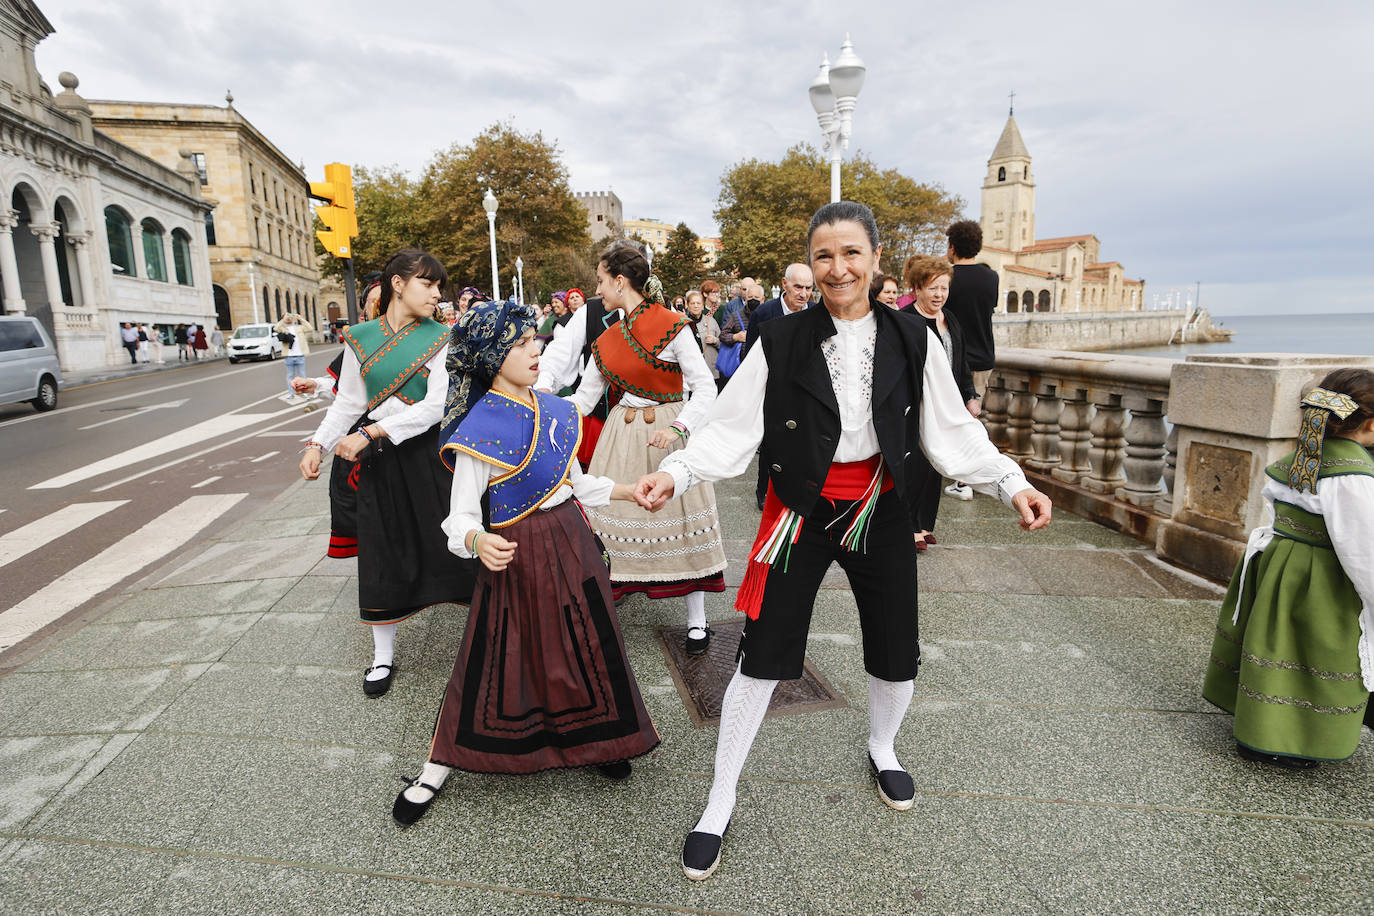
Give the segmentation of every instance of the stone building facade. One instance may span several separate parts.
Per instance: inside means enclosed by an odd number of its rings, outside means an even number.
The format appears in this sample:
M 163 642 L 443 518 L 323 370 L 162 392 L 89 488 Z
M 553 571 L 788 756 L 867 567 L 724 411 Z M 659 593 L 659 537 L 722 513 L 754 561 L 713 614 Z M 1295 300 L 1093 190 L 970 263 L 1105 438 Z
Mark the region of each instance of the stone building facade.
M 574 197 L 588 212 L 588 231 L 594 241 L 599 243 L 609 238 L 614 231 L 613 227 L 623 227 L 623 203 L 613 191 L 575 193 Z
M 317 268 L 308 180 L 303 167 L 294 163 L 233 107 L 232 95 L 226 95 L 226 106 L 110 101 L 92 101 L 93 122 L 99 130 L 161 162 L 175 162 L 186 152 L 195 166 L 200 191 L 215 207 L 206 223 L 215 312 L 221 328 L 248 323 L 279 320 L 287 311 L 302 315 L 318 330 L 329 319 L 320 301 L 320 275 Z
M 89 104 L 76 92 L 79 82 L 70 72 L 60 75 L 63 91 L 55 97 L 37 71 L 33 49 L 55 29 L 31 0 L 0 2 L 0 192 L 6 205 L 0 207 L 0 294 L 6 314 L 32 314 L 43 323 L 53 338 L 64 370 L 71 371 L 113 365 L 127 358 L 119 342 L 120 323 L 140 322 L 169 341 L 175 323 L 205 323 L 214 316 L 204 218 L 213 205 L 203 198 L 190 159 L 174 158 L 161 165 L 94 128 Z
M 1091 234 L 1037 240 L 1035 220 L 1035 183 L 1029 154 L 1013 116 L 1009 116 L 991 157 L 982 190 L 981 224 L 985 243 L 980 259 L 998 271 L 1002 298 L 998 312 L 1140 311 L 1145 307 L 1145 281 L 1127 277 L 1119 261 L 1101 261 L 1099 239 Z

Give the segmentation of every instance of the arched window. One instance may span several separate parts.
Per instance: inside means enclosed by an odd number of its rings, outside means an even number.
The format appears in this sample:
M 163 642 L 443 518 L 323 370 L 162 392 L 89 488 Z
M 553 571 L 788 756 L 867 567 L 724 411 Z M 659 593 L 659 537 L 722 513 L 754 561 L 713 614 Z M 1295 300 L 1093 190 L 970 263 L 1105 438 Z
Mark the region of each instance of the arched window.
M 106 229 L 109 244 L 111 265 L 113 272 L 126 276 L 136 276 L 135 262 L 130 220 L 124 212 L 115 206 L 107 206 L 105 210 Z
M 205 215 L 205 225 L 207 245 L 214 246 L 217 244 L 215 232 L 215 228 L 213 212 L 208 210 Z
M 1006 307 L 1007 313 L 1014 313 L 1018 311 L 1018 305 L 1019 301 L 1017 295 L 1014 291 L 1007 292 Z
M 149 279 L 164 282 L 168 280 L 164 252 L 163 228 L 154 220 L 146 217 L 141 223 L 142 245 L 146 271 Z
M 998 181 L 1002 182 L 1006 180 L 1006 167 L 999 167 L 998 172 Z
M 212 289 L 216 315 L 216 327 L 227 330 L 232 327 L 232 320 L 229 296 L 227 292 L 222 286 L 215 284 Z
M 1031 290 L 1025 290 L 1022 295 L 1022 303 L 1023 311 L 1028 312 L 1034 311 L 1035 297 Z
M 274 291 L 274 293 L 276 312 L 276 317 L 279 322 L 283 318 L 282 301 L 281 292 L 279 288 Z
M 269 292 L 268 287 L 264 286 L 262 290 L 262 306 L 263 320 L 267 321 L 271 320 Z
M 1046 289 L 1040 291 L 1038 298 L 1037 311 L 1052 311 L 1052 297 L 1050 291 Z
M 1027 165 L 1023 171 L 1023 178 L 1028 180 L 1029 176 L 1029 169 Z
M 193 286 L 190 240 L 189 235 L 181 229 L 175 229 L 172 233 L 172 242 L 175 276 L 178 284 L 186 286 Z

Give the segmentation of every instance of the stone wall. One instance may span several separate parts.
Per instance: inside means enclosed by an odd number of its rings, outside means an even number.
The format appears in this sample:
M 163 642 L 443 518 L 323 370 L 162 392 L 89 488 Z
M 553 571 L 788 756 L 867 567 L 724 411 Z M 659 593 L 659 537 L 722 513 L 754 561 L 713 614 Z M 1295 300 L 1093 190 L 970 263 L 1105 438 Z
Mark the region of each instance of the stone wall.
M 1188 315 L 1185 310 L 1124 313 L 1044 313 L 997 315 L 992 322 L 997 350 L 1007 348 L 1046 349 L 1072 351 L 1097 351 L 1168 344 L 1172 336 L 1184 323 Z

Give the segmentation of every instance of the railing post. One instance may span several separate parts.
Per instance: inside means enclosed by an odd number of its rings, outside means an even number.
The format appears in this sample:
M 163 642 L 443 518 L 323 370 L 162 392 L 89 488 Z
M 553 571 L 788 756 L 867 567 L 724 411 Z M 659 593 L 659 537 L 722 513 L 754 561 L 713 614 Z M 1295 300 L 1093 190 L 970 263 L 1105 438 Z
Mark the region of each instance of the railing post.
M 1031 428 L 1031 416 L 1034 408 L 1035 396 L 1029 391 L 1029 380 L 1025 378 L 1019 378 L 1008 381 L 1007 386 L 1011 394 L 1011 402 L 1008 412 L 1008 445 L 1004 451 L 1019 463 L 1029 458 L 1032 454 L 1030 442 Z
M 1156 503 L 1155 507 L 1157 511 L 1166 516 L 1172 515 L 1172 506 L 1175 496 L 1175 488 L 1177 472 L 1177 456 L 1179 437 L 1179 427 L 1175 424 L 1170 424 L 1170 430 L 1165 443 L 1166 452 L 1164 462 L 1164 484 L 1167 490 Z
M 1007 429 L 1008 411 L 1010 400 L 1003 371 L 995 369 L 991 375 L 984 395 L 983 408 L 981 416 L 991 441 L 1001 450 L 1005 450 L 1009 444 Z
M 1122 405 L 1122 395 L 1102 389 L 1091 388 L 1088 395 L 1097 410 L 1090 424 L 1091 440 L 1089 459 L 1092 469 L 1081 483 L 1084 488 L 1097 493 L 1112 493 L 1125 482 L 1122 466 L 1125 440 L 1123 436 L 1125 409 Z
M 1162 481 L 1166 448 L 1167 430 L 1163 419 L 1164 401 L 1138 394 L 1126 395 L 1125 404 L 1131 411 L 1131 420 L 1125 431 L 1125 454 L 1123 465 L 1126 481 L 1125 486 L 1116 490 L 1116 496 L 1134 505 L 1146 508 L 1152 507 L 1165 491 Z
M 1063 407 L 1060 413 L 1059 427 L 1060 433 L 1060 464 L 1051 471 L 1052 478 L 1069 483 L 1077 483 L 1091 471 L 1088 454 L 1091 437 L 1089 426 L 1093 410 L 1087 399 L 1086 389 L 1079 387 L 1060 388 Z
M 1060 413 L 1063 405 L 1058 393 L 1057 381 L 1039 381 L 1034 387 L 1034 394 L 1038 397 L 1031 411 L 1031 425 L 1030 444 L 1032 455 L 1026 462 L 1027 466 L 1043 471 L 1047 471 L 1059 465 L 1061 458 L 1059 449 L 1060 435 Z

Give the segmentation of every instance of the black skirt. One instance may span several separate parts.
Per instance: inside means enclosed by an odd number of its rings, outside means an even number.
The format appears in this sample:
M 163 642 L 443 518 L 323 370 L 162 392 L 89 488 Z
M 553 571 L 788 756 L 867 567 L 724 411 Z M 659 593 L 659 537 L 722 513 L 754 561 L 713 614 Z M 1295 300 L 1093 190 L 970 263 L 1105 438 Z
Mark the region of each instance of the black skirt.
M 327 555 L 332 558 L 349 558 L 357 555 L 357 494 L 360 471 L 360 464 L 335 456 L 333 460 L 330 483 L 331 531 Z M 365 413 L 349 430 L 350 435 L 373 420 Z
M 449 509 L 452 476 L 438 455 L 438 425 L 398 445 L 381 438 L 368 448 L 359 463 L 357 502 L 358 575 L 360 617 L 368 624 L 393 624 L 435 603 L 468 603 L 472 597 L 477 561 L 457 559 L 447 548 L 447 538 L 441 527 Z

